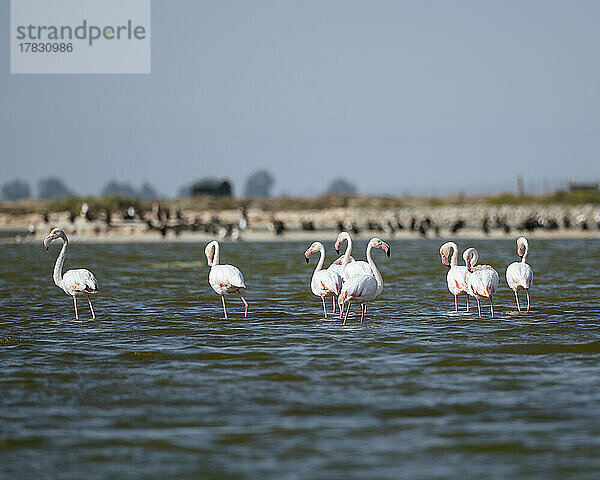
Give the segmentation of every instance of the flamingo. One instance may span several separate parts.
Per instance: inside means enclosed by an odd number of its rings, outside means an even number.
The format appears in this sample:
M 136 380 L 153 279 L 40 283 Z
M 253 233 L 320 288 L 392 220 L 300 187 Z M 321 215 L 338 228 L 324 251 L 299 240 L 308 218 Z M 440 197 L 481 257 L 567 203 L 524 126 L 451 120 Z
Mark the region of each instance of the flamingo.
M 443 264 L 450 267 L 447 274 L 447 283 L 450 293 L 454 295 L 455 299 L 455 312 L 458 312 L 458 306 L 457 297 L 461 295 L 466 295 L 467 301 L 466 311 L 469 312 L 469 299 L 466 282 L 465 282 L 466 266 L 460 266 L 457 264 L 458 248 L 454 242 L 447 242 L 440 247 L 440 252 L 441 260 Z M 450 260 L 449 259 L 451 250 L 452 254 Z
M 224 295 L 237 292 L 245 306 L 245 312 L 244 317 L 247 317 L 248 309 L 248 304 L 240 292 L 240 288 L 246 288 L 243 276 L 241 272 L 237 267 L 230 265 L 219 265 L 219 243 L 216 241 L 211 241 L 205 248 L 205 253 L 208 264 L 211 268 L 209 275 L 209 284 L 217 294 L 221 296 L 224 311 L 225 319 L 228 319 L 226 308 Z
M 342 277 L 334 270 L 322 270 L 325 256 L 325 248 L 321 242 L 314 242 L 305 252 L 306 261 L 308 264 L 311 254 L 318 251 L 320 255 L 318 263 L 314 271 L 311 281 L 311 289 L 314 295 L 321 297 L 322 301 L 325 318 L 327 318 L 326 306 L 324 298 L 329 295 L 333 296 L 333 313 L 335 316 L 335 298 L 339 293 L 342 286 Z
M 346 250 L 342 258 L 341 271 L 341 275 L 344 281 L 345 281 L 354 276 L 364 274 L 374 275 L 368 262 L 362 261 L 354 261 L 350 262 L 352 247 L 352 240 L 348 232 L 340 232 L 337 238 L 334 247 L 338 255 L 340 246 L 344 241 L 348 242 Z
M 42 242 L 47 252 L 49 250 L 49 246 L 52 241 L 59 238 L 63 240 L 63 245 L 55 264 L 53 275 L 54 283 L 67 294 L 72 296 L 74 304 L 76 320 L 79 320 L 78 315 L 76 296 L 87 295 L 89 305 L 92 315 L 92 319 L 96 319 L 95 314 L 89 294 L 93 294 L 97 292 L 98 288 L 98 283 L 94 275 L 88 269 L 75 269 L 66 271 L 63 276 L 62 270 L 69 241 L 64 231 L 57 227 L 52 229 Z
M 477 250 L 473 248 L 469 248 L 462 254 L 465 261 L 467 271 L 465 275 L 465 281 L 467 285 L 469 295 L 473 296 L 477 299 L 479 318 L 481 318 L 480 299 L 488 297 L 490 300 L 491 317 L 494 318 L 494 312 L 492 298 L 498 286 L 498 273 L 489 265 L 476 265 L 478 258 L 478 254 Z
M 514 292 L 518 310 L 521 312 L 517 291 L 521 289 L 525 289 L 527 298 L 527 313 L 530 309 L 530 300 L 528 291 L 533 282 L 533 269 L 526 263 L 529 250 L 528 243 L 525 237 L 520 237 L 517 239 L 518 255 L 522 258 L 520 262 L 515 262 L 509 265 L 506 270 L 506 279 L 509 286 Z
M 343 323 L 345 326 L 352 302 L 361 304 L 361 325 L 363 321 L 366 311 L 366 304 L 373 301 L 380 295 L 383 290 L 383 279 L 371 256 L 371 252 L 372 248 L 380 248 L 385 251 L 389 258 L 391 251 L 389 245 L 377 238 L 372 238 L 367 245 L 366 253 L 366 257 L 372 273 L 368 274 L 363 273 L 352 277 L 345 281 L 342 287 L 338 300 L 342 313 L 344 309 L 344 302 L 348 301 L 349 305 Z

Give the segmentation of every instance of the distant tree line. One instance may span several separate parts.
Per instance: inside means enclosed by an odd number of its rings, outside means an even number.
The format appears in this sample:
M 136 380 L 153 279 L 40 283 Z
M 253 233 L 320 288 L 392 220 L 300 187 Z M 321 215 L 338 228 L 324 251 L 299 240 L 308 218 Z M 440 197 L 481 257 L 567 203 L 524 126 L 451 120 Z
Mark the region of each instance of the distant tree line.
M 189 197 L 199 195 L 222 196 L 233 196 L 233 183 L 227 179 L 204 178 L 188 184 L 180 189 L 178 196 L 183 197 Z M 151 184 L 144 182 L 138 190 L 128 182 L 111 179 L 104 186 L 101 191 L 101 196 L 117 196 L 147 200 L 159 198 L 159 194 Z M 275 182 L 274 176 L 267 169 L 261 169 L 248 176 L 243 193 L 245 198 L 271 198 Z M 68 187 L 63 180 L 57 177 L 48 177 L 38 180 L 36 192 L 36 198 L 46 200 L 76 196 L 75 192 Z M 1 200 L 14 201 L 33 198 L 32 190 L 27 182 L 20 179 L 15 179 L 3 184 L 0 190 Z M 343 178 L 336 178 L 328 186 L 326 193 L 340 195 L 353 195 L 357 193 L 356 185 Z
M 143 183 L 140 189 L 136 189 L 130 184 L 126 182 L 119 182 L 115 180 L 110 180 L 103 188 L 101 192 L 102 196 L 111 195 L 134 198 L 145 200 L 159 198 L 159 195 L 152 185 L 147 182 Z M 68 187 L 63 180 L 57 177 L 47 177 L 39 180 L 37 184 L 37 199 L 46 200 L 71 197 L 78 195 Z M 4 183 L 0 189 L 0 196 L 2 200 L 11 201 L 15 201 L 33 198 L 32 191 L 28 183 L 19 179 L 15 179 L 8 182 Z

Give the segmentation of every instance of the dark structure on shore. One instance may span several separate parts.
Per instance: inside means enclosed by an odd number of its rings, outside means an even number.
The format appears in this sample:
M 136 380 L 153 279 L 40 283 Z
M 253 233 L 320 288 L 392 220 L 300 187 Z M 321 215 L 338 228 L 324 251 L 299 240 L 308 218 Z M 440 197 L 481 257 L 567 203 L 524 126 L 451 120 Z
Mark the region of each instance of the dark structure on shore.
M 212 179 L 203 179 L 193 183 L 190 188 L 190 192 L 192 196 L 203 195 L 222 197 L 232 196 L 232 185 L 228 180 L 224 179 L 221 180 L 217 179 Z

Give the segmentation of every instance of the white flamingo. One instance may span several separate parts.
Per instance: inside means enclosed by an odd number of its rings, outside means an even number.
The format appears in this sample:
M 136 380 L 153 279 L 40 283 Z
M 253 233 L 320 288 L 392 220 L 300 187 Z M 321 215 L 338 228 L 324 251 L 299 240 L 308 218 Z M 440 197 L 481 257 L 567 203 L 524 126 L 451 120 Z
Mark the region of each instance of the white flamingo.
M 454 242 L 447 242 L 440 247 L 440 252 L 441 260 L 443 264 L 450 267 L 447 274 L 447 283 L 450 293 L 454 295 L 455 301 L 455 312 L 458 312 L 458 306 L 457 297 L 461 295 L 466 295 L 467 302 L 466 311 L 469 312 L 469 299 L 466 282 L 465 282 L 466 266 L 459 265 L 457 264 L 458 248 Z
M 304 252 L 307 264 L 312 253 L 320 252 L 319 260 L 312 277 L 311 282 L 311 289 L 314 295 L 321 297 L 324 311 L 325 318 L 327 318 L 326 306 L 324 298 L 327 296 L 333 296 L 333 314 L 335 314 L 335 301 L 342 287 L 342 277 L 334 270 L 322 269 L 325 257 L 325 248 L 321 242 L 315 242 Z
M 530 308 L 529 287 L 530 289 L 533 282 L 533 269 L 526 263 L 529 250 L 528 242 L 525 237 L 519 237 L 517 240 L 517 249 L 518 255 L 522 258 L 520 262 L 515 262 L 509 265 L 506 270 L 506 279 L 509 286 L 514 292 L 518 310 L 521 312 L 517 291 L 521 289 L 525 289 L 527 298 L 527 311 L 529 312 Z
M 339 255 L 340 244 L 347 240 L 347 248 L 342 258 L 341 271 L 341 275 L 344 281 L 345 281 L 354 276 L 364 274 L 368 274 L 372 275 L 373 273 L 368 262 L 362 261 L 350 261 L 352 248 L 352 239 L 348 232 L 341 232 L 337 237 L 334 248 Z
M 88 269 L 78 269 L 68 270 L 63 275 L 62 270 L 68 245 L 68 239 L 64 231 L 60 228 L 56 227 L 46 236 L 43 242 L 44 247 L 48 252 L 50 243 L 54 240 L 59 238 L 63 240 L 63 245 L 55 264 L 53 275 L 53 279 L 56 285 L 60 288 L 67 294 L 73 297 L 76 319 L 78 320 L 78 314 L 76 296 L 87 295 L 87 297 L 92 315 L 92 319 L 96 318 L 89 294 L 97 293 L 98 288 L 98 284 L 94 275 Z
M 244 304 L 245 308 L 245 312 L 244 316 L 247 317 L 248 308 L 248 304 L 240 292 L 241 289 L 246 287 L 242 273 L 237 267 L 230 265 L 219 265 L 219 243 L 216 241 L 211 241 L 205 248 L 205 253 L 208 264 L 211 268 L 209 275 L 209 284 L 217 294 L 221 295 L 225 318 L 228 319 L 226 308 L 224 295 L 237 292 Z
M 388 257 L 390 256 L 390 246 L 378 238 L 372 238 L 367 245 L 366 253 L 366 257 L 372 273 L 370 274 L 362 274 L 354 276 L 345 281 L 338 299 L 341 313 L 344 309 L 344 302 L 349 301 L 349 306 L 344 318 L 344 324 L 345 326 L 351 304 L 356 303 L 361 304 L 361 325 L 366 311 L 366 304 L 373 301 L 380 295 L 383 290 L 383 279 L 371 256 L 371 252 L 372 248 L 380 248 L 385 251 Z
M 465 261 L 467 271 L 465 277 L 465 281 L 467 285 L 469 295 L 473 296 L 477 299 L 479 318 L 481 318 L 480 298 L 490 298 L 491 317 L 494 317 L 493 303 L 492 299 L 498 286 L 498 273 L 489 265 L 476 265 L 478 260 L 478 254 L 477 250 L 473 248 L 469 248 L 462 254 Z

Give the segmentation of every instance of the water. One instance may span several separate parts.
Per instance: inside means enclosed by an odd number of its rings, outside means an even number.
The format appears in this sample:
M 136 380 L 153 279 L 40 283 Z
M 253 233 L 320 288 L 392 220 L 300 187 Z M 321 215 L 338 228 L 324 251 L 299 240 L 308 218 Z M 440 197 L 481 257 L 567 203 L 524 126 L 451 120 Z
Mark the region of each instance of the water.
M 71 245 L 66 266 L 92 269 L 100 283 L 100 292 L 93 300 L 99 318 L 91 322 L 85 300 L 79 299 L 81 322 L 73 321 L 72 301 L 52 284 L 51 275 L 58 244 L 47 255 L 40 245 L 4 245 L 0 284 L 0 350 L 2 370 L 0 389 L 0 478 L 147 478 L 255 478 L 268 479 L 331 478 L 596 478 L 600 469 L 600 318 L 600 264 L 598 240 L 531 241 L 530 263 L 536 272 L 531 314 L 514 315 L 513 293 L 506 286 L 503 274 L 506 265 L 516 259 L 514 241 L 473 241 L 460 244 L 479 248 L 481 263 L 491 263 L 500 273 L 496 318 L 490 319 L 487 304 L 482 321 L 471 315 L 446 315 L 453 306 L 437 251 L 442 241 L 392 241 L 392 258 L 374 252 L 386 283 L 382 297 L 370 306 L 364 326 L 353 316 L 344 328 L 338 319 L 323 319 L 320 300 L 310 293 L 309 282 L 315 260 L 306 266 L 303 254 L 309 243 L 223 244 L 221 261 L 238 265 L 245 274 L 250 312 L 245 320 L 240 298 L 228 297 L 230 320 L 224 321 L 219 298 L 209 289 L 202 244 L 112 245 Z M 356 243 L 356 257 L 362 258 L 365 241 Z M 332 239 L 324 240 L 332 260 Z

